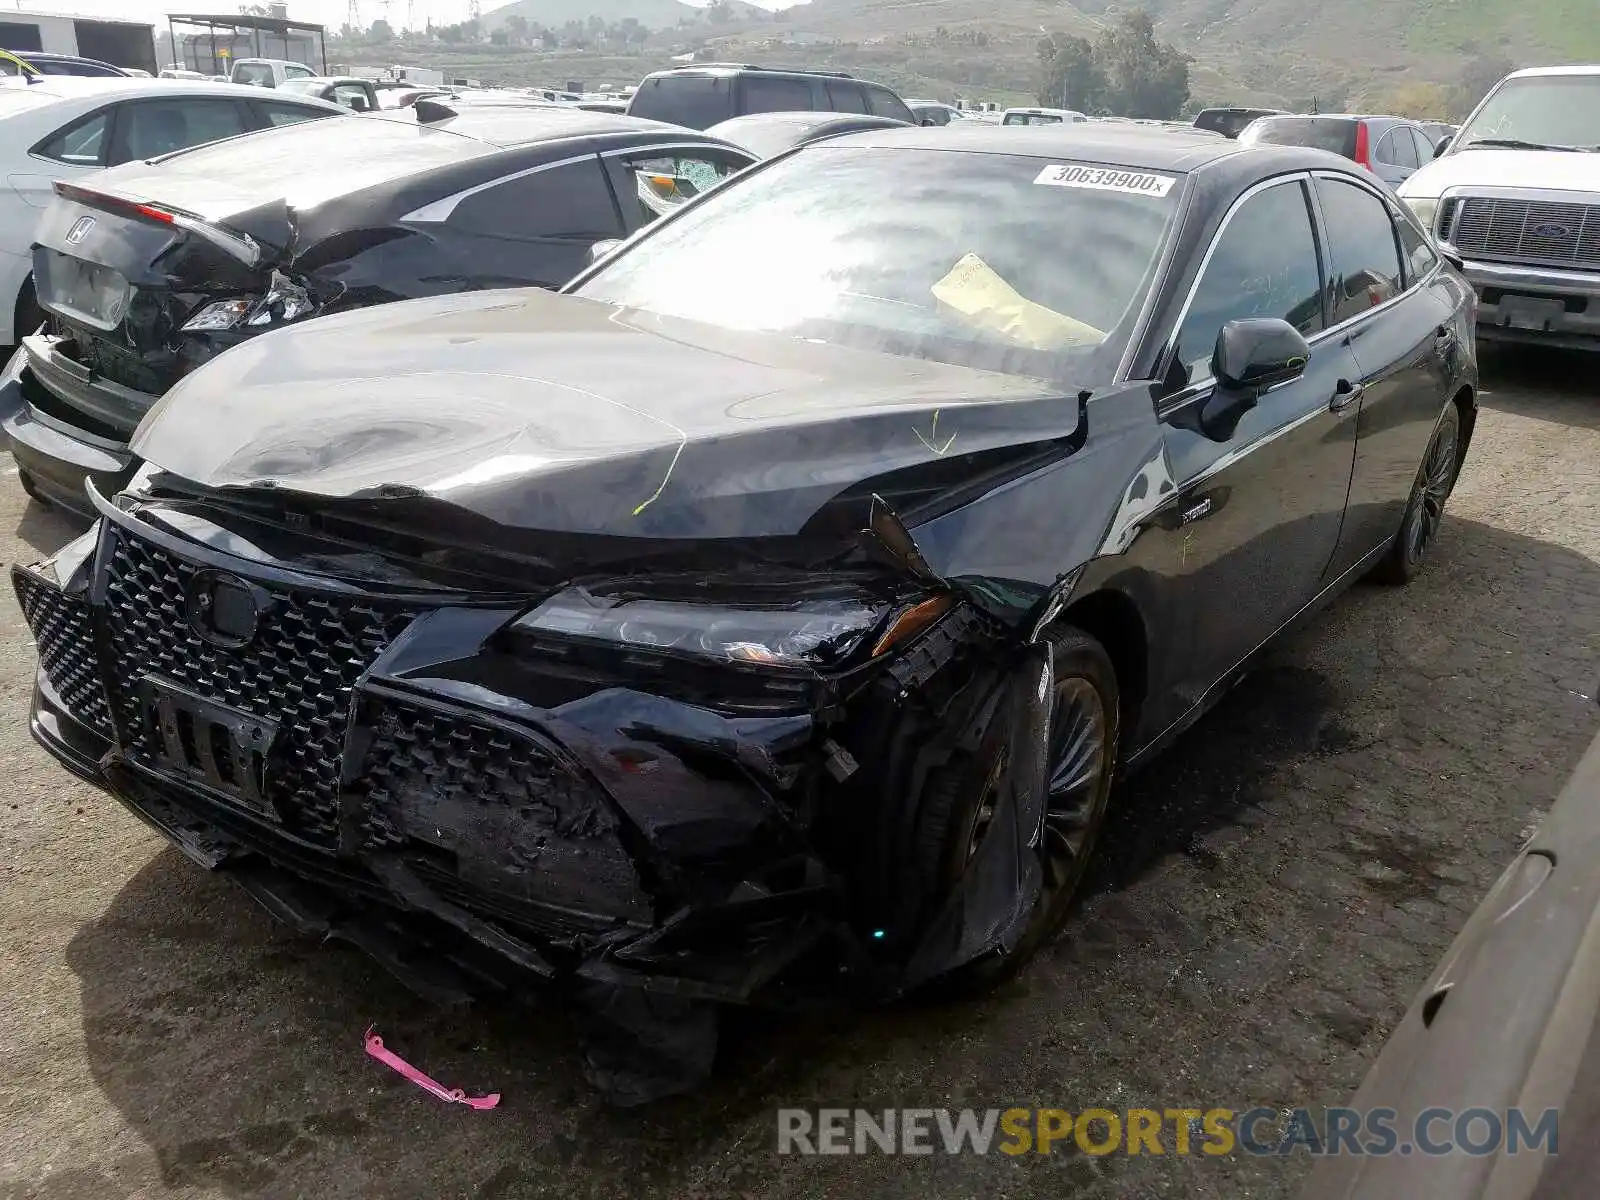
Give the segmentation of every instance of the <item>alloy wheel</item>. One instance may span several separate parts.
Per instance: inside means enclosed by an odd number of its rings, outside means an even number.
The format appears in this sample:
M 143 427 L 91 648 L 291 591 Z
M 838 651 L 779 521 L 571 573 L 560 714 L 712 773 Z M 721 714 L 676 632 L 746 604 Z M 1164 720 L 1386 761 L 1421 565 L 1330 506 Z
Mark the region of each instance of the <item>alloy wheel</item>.
M 1441 426 L 1431 443 L 1418 483 L 1418 491 L 1409 516 L 1406 534 L 1408 556 L 1414 561 L 1419 560 L 1431 544 L 1442 522 L 1444 507 L 1452 489 L 1456 467 L 1456 431 L 1452 422 Z

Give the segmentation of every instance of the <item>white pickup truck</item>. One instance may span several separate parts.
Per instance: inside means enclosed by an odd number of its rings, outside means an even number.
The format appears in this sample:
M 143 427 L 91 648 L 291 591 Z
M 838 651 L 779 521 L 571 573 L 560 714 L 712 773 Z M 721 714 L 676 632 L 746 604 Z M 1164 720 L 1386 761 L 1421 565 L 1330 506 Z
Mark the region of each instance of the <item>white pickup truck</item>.
M 1451 256 L 1459 258 L 1479 297 L 1477 330 L 1480 341 L 1511 341 L 1600 351 L 1600 65 L 1533 68 L 1512 73 L 1494 87 L 1432 161 L 1400 184 L 1399 193 Z

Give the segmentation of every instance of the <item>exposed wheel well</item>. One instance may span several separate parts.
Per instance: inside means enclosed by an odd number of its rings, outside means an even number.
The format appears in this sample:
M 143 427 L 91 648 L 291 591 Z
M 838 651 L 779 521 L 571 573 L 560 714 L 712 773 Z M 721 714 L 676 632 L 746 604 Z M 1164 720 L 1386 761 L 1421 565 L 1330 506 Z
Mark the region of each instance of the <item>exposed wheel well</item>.
M 1476 411 L 1474 403 L 1474 393 L 1470 386 L 1464 386 L 1451 399 L 1458 409 L 1460 424 L 1460 436 L 1458 440 L 1457 463 L 1457 471 L 1463 465 L 1469 448 L 1475 424 Z
M 1148 672 L 1148 639 L 1144 621 L 1136 604 L 1122 592 L 1106 590 L 1093 593 L 1072 603 L 1060 618 L 1061 623 L 1076 627 L 1093 637 L 1103 646 L 1111 660 L 1116 674 L 1122 709 L 1122 737 L 1125 747 L 1136 734 L 1137 717 L 1146 695 Z

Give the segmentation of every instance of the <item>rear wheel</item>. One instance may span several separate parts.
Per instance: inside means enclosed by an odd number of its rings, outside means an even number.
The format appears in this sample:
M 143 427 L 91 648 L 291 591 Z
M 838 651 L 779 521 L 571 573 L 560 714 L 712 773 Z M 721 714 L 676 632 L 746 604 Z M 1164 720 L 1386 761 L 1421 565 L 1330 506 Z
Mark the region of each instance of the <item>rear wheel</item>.
M 1090 855 L 1106 817 L 1116 764 L 1120 722 L 1119 691 L 1111 660 L 1099 643 L 1079 630 L 1064 628 L 1049 636 L 1053 673 L 1045 818 L 1037 850 L 1044 882 L 1024 932 L 1009 952 L 997 953 L 963 967 L 954 983 L 983 986 L 997 982 L 1020 968 L 1062 927 L 1081 889 Z M 963 756 L 930 778 L 919 819 L 916 853 L 924 877 L 935 881 L 934 894 L 940 901 L 959 885 L 964 872 L 988 836 L 1010 763 L 1012 746 L 999 739 L 973 756 Z
M 1387 554 L 1373 570 L 1372 577 L 1379 582 L 1400 585 L 1410 582 L 1418 572 L 1439 531 L 1446 503 L 1453 489 L 1459 467 L 1460 416 L 1456 405 L 1450 404 L 1442 416 L 1426 449 L 1398 532 Z

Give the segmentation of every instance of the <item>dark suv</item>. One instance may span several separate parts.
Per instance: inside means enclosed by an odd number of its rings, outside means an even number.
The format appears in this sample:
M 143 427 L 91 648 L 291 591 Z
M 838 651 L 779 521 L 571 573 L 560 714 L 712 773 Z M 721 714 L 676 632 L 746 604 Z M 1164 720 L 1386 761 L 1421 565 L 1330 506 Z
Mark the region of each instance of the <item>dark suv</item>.
M 702 64 L 651 73 L 642 81 L 628 105 L 628 114 L 702 130 L 734 117 L 758 113 L 786 111 L 828 111 L 873 114 L 916 124 L 915 118 L 903 100 L 889 88 L 840 73 L 779 69 L 739 64 Z

